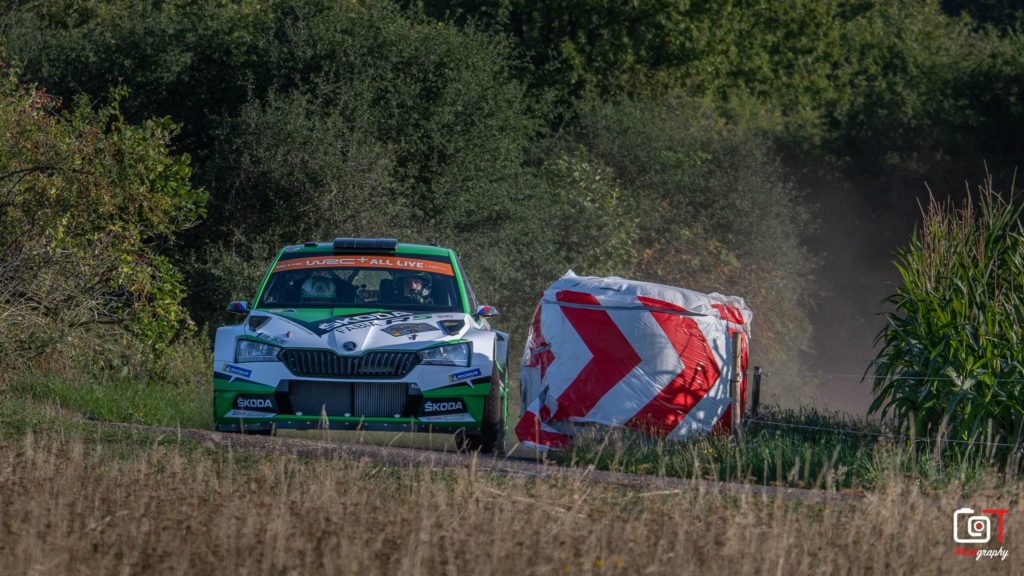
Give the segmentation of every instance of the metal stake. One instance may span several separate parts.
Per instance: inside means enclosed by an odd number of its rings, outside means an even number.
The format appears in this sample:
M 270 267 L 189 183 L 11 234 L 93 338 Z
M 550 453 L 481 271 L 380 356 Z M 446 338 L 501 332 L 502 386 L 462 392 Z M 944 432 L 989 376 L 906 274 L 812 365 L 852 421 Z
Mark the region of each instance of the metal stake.
M 742 396 L 741 392 L 742 372 L 742 356 L 741 352 L 742 338 L 742 332 L 737 331 L 732 334 L 732 372 L 730 380 L 731 420 L 731 427 L 733 437 L 738 439 L 741 434 L 741 412 Z

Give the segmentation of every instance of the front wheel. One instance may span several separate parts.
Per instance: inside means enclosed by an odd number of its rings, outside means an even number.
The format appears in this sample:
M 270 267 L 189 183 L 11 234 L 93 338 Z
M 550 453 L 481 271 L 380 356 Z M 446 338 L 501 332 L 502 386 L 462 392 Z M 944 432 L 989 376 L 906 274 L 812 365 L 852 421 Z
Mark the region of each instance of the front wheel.
M 457 436 L 457 440 L 461 449 L 489 454 L 498 451 L 499 454 L 504 452 L 505 413 L 503 409 L 504 405 L 502 395 L 503 387 L 503 379 L 496 360 L 492 367 L 490 390 L 485 400 L 482 417 L 480 434 L 468 435 L 463 433 Z

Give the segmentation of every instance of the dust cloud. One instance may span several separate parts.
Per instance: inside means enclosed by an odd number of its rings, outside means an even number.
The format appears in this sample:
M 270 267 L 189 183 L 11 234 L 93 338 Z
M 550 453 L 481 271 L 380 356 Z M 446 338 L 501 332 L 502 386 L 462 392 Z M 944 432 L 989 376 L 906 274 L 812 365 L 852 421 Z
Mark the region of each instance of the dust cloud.
M 928 189 L 923 179 L 916 185 L 905 183 L 896 188 L 881 190 L 845 183 L 816 182 L 807 197 L 814 210 L 816 229 L 807 239 L 810 251 L 819 259 L 816 275 L 817 289 L 811 313 L 813 332 L 810 349 L 801 354 L 799 375 L 779 375 L 772 378 L 799 380 L 807 396 L 803 399 L 823 408 L 839 410 L 859 415 L 865 414 L 871 401 L 871 373 L 861 380 L 878 350 L 873 341 L 885 324 L 884 314 L 892 308 L 882 302 L 899 284 L 899 275 L 892 262 L 896 250 L 906 245 L 920 220 L 920 205 L 927 203 Z

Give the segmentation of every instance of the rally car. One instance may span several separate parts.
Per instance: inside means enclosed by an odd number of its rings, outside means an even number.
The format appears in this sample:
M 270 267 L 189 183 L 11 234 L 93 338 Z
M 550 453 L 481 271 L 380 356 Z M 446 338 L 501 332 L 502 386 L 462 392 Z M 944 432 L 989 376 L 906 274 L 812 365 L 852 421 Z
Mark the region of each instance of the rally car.
M 507 368 L 508 334 L 490 328 L 489 321 L 499 316 L 496 308 L 479 305 L 455 253 L 447 248 L 401 243 L 393 239 L 339 238 L 327 243 L 310 242 L 283 248 L 272 263 L 251 306 L 245 301 L 231 302 L 227 311 L 245 317 L 241 324 L 221 327 L 216 332 L 213 369 L 214 420 L 219 431 L 270 434 L 279 429 L 309 429 L 314 428 L 445 432 L 458 434 L 461 446 L 486 452 L 502 449 L 507 409 Z

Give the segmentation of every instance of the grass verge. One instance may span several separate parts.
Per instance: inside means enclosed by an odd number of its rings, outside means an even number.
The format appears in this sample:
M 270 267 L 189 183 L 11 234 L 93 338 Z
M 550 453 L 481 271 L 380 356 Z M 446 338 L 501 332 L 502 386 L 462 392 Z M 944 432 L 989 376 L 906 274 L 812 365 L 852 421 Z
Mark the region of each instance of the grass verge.
M 561 464 L 593 467 L 612 471 L 803 488 L 873 490 L 893 484 L 937 492 L 955 486 L 963 490 L 986 489 L 1019 480 L 1022 460 L 1008 451 L 977 448 L 949 451 L 919 442 L 911 443 L 877 435 L 883 432 L 878 423 L 844 414 L 807 409 L 794 410 L 768 409 L 758 419 L 779 423 L 784 426 L 749 424 L 741 442 L 717 435 L 690 442 L 665 442 L 626 432 L 589 430 L 579 435 L 572 452 L 553 455 Z M 90 366 L 86 352 L 61 364 L 28 366 L 7 375 L 0 385 L 0 434 L 17 435 L 29 429 L 38 429 L 47 419 L 68 417 L 159 426 L 210 429 L 212 425 L 209 358 L 205 343 L 196 341 L 184 344 L 160 357 L 159 362 Z M 426 447 L 433 443 L 422 435 L 395 437 L 358 434 L 358 441 Z
M 962 489 L 985 489 L 1019 480 L 1022 460 L 1010 450 L 980 447 L 955 451 L 946 450 L 927 443 L 885 436 L 879 423 L 834 412 L 825 412 L 806 408 L 793 410 L 769 409 L 757 418 L 780 425 L 749 424 L 740 442 L 723 435 L 705 437 L 687 442 L 665 441 L 622 430 L 609 431 L 590 429 L 578 434 L 572 451 L 554 455 L 561 463 L 622 472 L 650 474 L 731 482 L 747 482 L 803 488 L 872 490 L 894 485 L 915 487 L 929 492 L 955 487 Z
M 447 573 L 604 575 L 639 574 L 888 573 L 990 573 L 993 566 L 1011 573 L 1020 567 L 1014 550 L 1004 562 L 953 557 L 948 521 L 952 512 L 966 503 L 955 488 L 926 496 L 912 486 L 889 485 L 857 503 L 814 504 L 753 496 L 722 496 L 712 492 L 645 492 L 592 484 L 578 476 L 555 479 L 514 479 L 490 476 L 474 469 L 392 468 L 355 460 L 311 461 L 287 455 L 222 451 L 144 434 L 65 430 L 63 434 L 31 433 L 0 445 L 0 562 L 11 573 L 55 574 L 104 573 L 436 574 Z M 1024 493 L 1018 484 L 987 492 L 978 504 L 1007 507 L 1007 538 L 1019 532 Z
M 78 377 L 34 372 L 21 374 L 11 379 L 9 393 L 23 396 L 36 402 L 58 406 L 89 419 L 154 425 L 208 428 L 212 426 L 211 394 L 208 387 L 177 385 L 152 381 L 137 381 L 127 377 L 84 375 Z
M 21 365 L 5 373 L 0 380 L 0 410 L 15 414 L 18 410 L 9 406 L 13 401 L 23 410 L 32 412 L 45 407 L 87 419 L 161 426 L 203 428 L 212 428 L 212 396 L 210 380 L 210 359 L 206 342 L 197 340 L 181 343 L 156 355 L 143 355 L 128 349 L 124 355 L 127 360 L 108 354 L 90 354 L 89 350 L 69 351 L 50 360 Z

